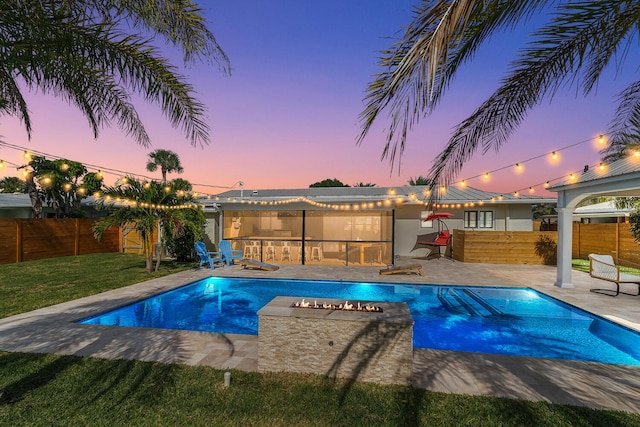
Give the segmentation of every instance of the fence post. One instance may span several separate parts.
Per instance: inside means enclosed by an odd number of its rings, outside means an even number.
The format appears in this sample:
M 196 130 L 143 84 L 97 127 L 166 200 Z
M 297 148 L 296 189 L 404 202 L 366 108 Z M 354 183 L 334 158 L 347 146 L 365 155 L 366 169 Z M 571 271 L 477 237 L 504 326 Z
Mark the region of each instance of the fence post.
M 23 253 L 22 236 L 22 221 L 18 219 L 16 221 L 16 243 L 15 247 L 16 251 L 16 262 L 22 262 L 23 256 L 22 251 Z
M 616 222 L 615 227 L 616 227 L 615 240 L 616 260 L 617 264 L 620 260 L 620 226 L 619 222 Z
M 79 219 L 75 218 L 77 219 L 74 219 L 74 232 L 75 236 L 74 241 L 74 255 L 77 256 L 80 254 L 80 230 Z

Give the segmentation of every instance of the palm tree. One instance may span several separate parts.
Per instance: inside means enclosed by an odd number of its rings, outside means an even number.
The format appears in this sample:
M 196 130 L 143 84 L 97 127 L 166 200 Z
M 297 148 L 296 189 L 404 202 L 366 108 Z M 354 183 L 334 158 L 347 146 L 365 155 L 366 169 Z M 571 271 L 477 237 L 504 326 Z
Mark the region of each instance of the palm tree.
M 0 192 L 5 193 L 27 193 L 26 185 L 25 181 L 21 180 L 20 178 L 11 176 L 12 177 L 7 177 L 0 179 Z
M 162 174 L 162 181 L 166 183 L 166 173 L 172 172 L 183 173 L 183 168 L 181 165 L 179 157 L 175 152 L 169 150 L 159 149 L 149 153 L 149 159 L 146 166 L 147 170 L 152 172 L 157 170 L 159 166 Z
M 218 63 L 227 72 L 228 59 L 207 27 L 201 9 L 191 1 L 169 0 L 148 0 L 130 1 L 108 0 L 34 1 L 6 0 L 0 4 L 0 115 L 13 115 L 23 122 L 29 138 L 32 131 L 32 123 L 23 89 L 54 95 L 78 107 L 87 119 L 96 139 L 102 126 L 116 123 L 128 135 L 144 146 L 150 145 L 149 136 L 130 99 L 134 91 L 150 102 L 156 103 L 173 126 L 181 128 L 193 146 L 209 143 L 209 128 L 204 119 L 204 105 L 193 97 L 194 90 L 151 42 L 156 37 L 181 51 L 185 62 L 200 60 Z
M 412 186 L 426 186 L 430 184 L 430 180 L 427 178 L 420 175 L 415 178 L 411 177 L 409 178 L 408 184 Z
M 614 60 L 618 72 L 631 54 L 633 40 L 638 38 L 640 25 L 640 0 L 606 2 L 594 0 L 579 2 L 563 1 L 443 0 L 435 2 L 422 2 L 416 7 L 412 21 L 399 41 L 383 54 L 379 64 L 384 68 L 369 86 L 364 110 L 361 114 L 362 128 L 358 143 L 362 141 L 381 112 L 387 110 L 390 117 L 383 157 L 388 157 L 392 167 L 402 155 L 408 132 L 421 116 L 432 112 L 461 64 L 472 59 L 476 49 L 498 31 L 508 31 L 544 12 L 552 12 L 541 29 L 532 34 L 532 40 L 520 51 L 498 89 L 472 114 L 457 126 L 444 149 L 434 161 L 429 177 L 433 186 L 450 183 L 480 145 L 483 151 L 500 149 L 524 119 L 528 111 L 546 99 L 550 101 L 562 86 L 575 84 L 576 89 L 587 95 L 596 87 L 605 68 Z M 640 81 L 635 81 L 618 94 L 619 104 L 609 132 L 614 140 L 640 118 Z
M 147 182 L 142 182 L 133 177 L 128 176 L 125 184 L 105 188 L 102 198 L 104 204 L 109 204 L 114 200 L 119 200 L 119 205 L 112 205 L 112 210 L 109 216 L 95 223 L 93 230 L 95 237 L 100 241 L 105 230 L 112 227 L 133 223 L 142 240 L 147 272 L 153 272 L 153 233 L 158 223 L 176 234 L 187 228 L 196 240 L 200 239 L 204 231 L 205 218 L 201 210 L 194 205 L 187 204 L 192 200 L 189 195 L 182 197 L 177 195 L 175 190 L 164 183 L 155 181 Z M 189 214 L 180 213 L 180 207 L 195 210 Z M 155 271 L 159 269 L 161 259 L 158 255 Z M 161 233 L 160 239 L 162 244 L 163 237 Z

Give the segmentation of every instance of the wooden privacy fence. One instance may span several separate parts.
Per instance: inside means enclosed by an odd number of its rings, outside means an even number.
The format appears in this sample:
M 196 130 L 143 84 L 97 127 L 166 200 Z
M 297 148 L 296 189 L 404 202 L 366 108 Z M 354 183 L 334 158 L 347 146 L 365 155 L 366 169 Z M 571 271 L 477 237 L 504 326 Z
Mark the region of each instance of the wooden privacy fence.
M 608 223 L 604 224 L 574 224 L 573 231 L 573 241 L 572 252 L 574 257 L 581 258 L 587 258 L 590 253 L 609 254 L 618 262 L 630 262 L 636 264 L 640 264 L 640 245 L 635 241 L 633 236 L 629 227 L 629 223 Z
M 102 241 L 98 242 L 93 236 L 92 227 L 96 220 L 92 219 L 8 219 L 0 219 L 0 264 L 12 263 L 47 258 L 109 252 L 119 252 L 121 247 L 120 228 L 108 229 L 104 234 Z
M 557 231 L 480 231 L 460 230 L 456 229 L 453 233 L 453 259 L 465 262 L 505 264 L 536 264 L 555 265 L 557 261 Z M 634 239 L 627 223 L 610 223 L 606 224 L 573 224 L 572 251 L 572 257 L 586 259 L 590 253 L 608 254 L 613 256 L 616 262 L 629 262 L 640 265 L 640 246 Z

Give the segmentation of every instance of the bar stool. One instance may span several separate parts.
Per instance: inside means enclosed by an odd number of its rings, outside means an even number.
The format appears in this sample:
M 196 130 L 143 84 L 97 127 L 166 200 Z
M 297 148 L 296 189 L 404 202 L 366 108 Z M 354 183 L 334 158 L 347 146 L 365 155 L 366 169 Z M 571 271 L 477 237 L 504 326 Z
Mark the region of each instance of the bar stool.
M 244 248 L 243 253 L 245 258 L 249 259 L 253 259 L 253 251 L 251 242 L 247 241 L 245 241 L 244 244 Z
M 291 242 L 287 241 L 283 241 L 282 244 L 281 261 L 282 261 L 286 258 L 290 261 L 292 261 L 291 244 Z
M 259 241 L 251 241 L 251 249 L 250 247 L 251 253 L 251 258 L 255 260 L 260 260 L 261 258 L 261 242 Z
M 323 259 L 322 246 L 321 242 L 316 244 L 316 245 L 311 248 L 311 253 L 309 257 L 309 258 L 312 262 L 314 259 L 320 261 Z
M 268 241 L 264 243 L 266 243 L 265 256 L 266 261 L 273 260 L 275 260 L 276 254 L 275 245 L 273 241 Z

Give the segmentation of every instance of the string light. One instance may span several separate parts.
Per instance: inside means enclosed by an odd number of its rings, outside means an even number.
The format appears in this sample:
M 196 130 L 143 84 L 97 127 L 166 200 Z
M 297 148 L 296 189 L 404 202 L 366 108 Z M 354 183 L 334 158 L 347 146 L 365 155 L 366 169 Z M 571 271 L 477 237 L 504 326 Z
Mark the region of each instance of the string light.
M 557 160 L 559 157 L 559 152 L 566 149 L 588 141 L 595 141 L 593 137 L 585 141 L 580 141 L 571 145 L 557 149 L 549 153 L 527 159 L 515 164 L 516 170 L 524 170 L 524 163 L 550 154 L 553 159 Z M 0 141 L 0 145 L 15 149 L 20 148 L 23 152 L 25 158 L 32 158 L 31 151 L 23 147 L 18 147 Z M 510 166 L 503 167 L 494 171 L 487 171 L 478 176 L 483 176 L 486 180 L 490 179 L 490 175 L 495 172 L 504 169 Z M 596 138 L 597 143 L 601 144 L 606 143 L 606 138 L 603 133 Z M 98 167 L 97 175 L 103 178 L 103 169 L 113 171 L 114 169 Z M 601 163 L 594 166 L 599 170 L 606 170 L 606 165 Z M 446 186 L 442 185 L 439 189 L 439 194 L 446 194 Z M 468 179 L 461 180 L 460 186 L 464 187 L 468 187 Z M 228 187 L 199 184 L 192 185 L 201 185 L 209 187 L 226 188 L 233 188 L 236 184 L 232 187 Z M 56 157 L 45 153 L 36 152 L 37 155 L 44 157 Z M 640 149 L 633 150 L 633 156 L 640 157 Z M 422 193 L 426 197 L 431 197 L 431 192 L 426 190 Z M 388 194 L 396 196 L 396 189 L 391 189 Z M 69 167 L 66 162 L 60 166 L 63 170 Z M 531 186 L 525 187 L 524 191 L 528 188 L 531 193 L 535 187 Z M 22 172 L 24 176 L 28 176 L 30 172 L 26 170 Z M 549 187 L 551 181 L 547 181 L 544 185 L 545 188 Z M 121 183 L 126 184 L 128 179 L 122 178 Z M 0 168 L 5 166 L 4 161 L 0 161 Z M 576 179 L 576 174 L 572 174 L 569 179 Z M 378 206 L 388 202 L 379 201 Z M 207 199 L 211 200 L 211 195 L 207 195 Z M 141 175 L 130 173 L 130 175 L 137 176 Z M 251 200 L 245 203 L 251 204 Z M 93 165 L 86 164 L 88 167 Z M 148 184 L 145 188 L 149 188 Z M 145 177 L 151 180 L 152 178 Z M 252 203 L 257 205 L 257 202 Z

